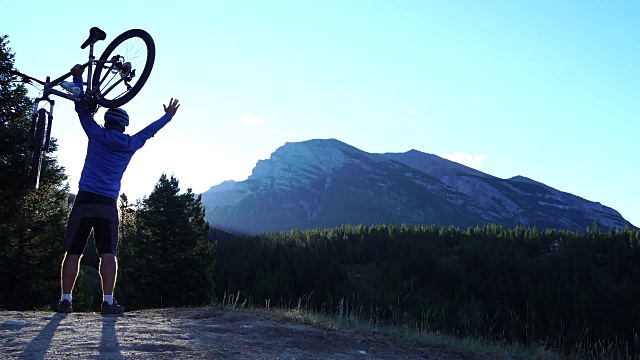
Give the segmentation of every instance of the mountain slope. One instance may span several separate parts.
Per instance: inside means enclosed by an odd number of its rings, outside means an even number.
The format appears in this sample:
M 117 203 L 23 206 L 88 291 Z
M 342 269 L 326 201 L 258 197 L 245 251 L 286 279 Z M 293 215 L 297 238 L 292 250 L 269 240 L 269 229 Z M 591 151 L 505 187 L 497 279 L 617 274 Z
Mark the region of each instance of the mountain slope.
M 501 179 L 437 156 L 413 150 L 403 153 L 371 154 L 334 139 L 287 143 L 275 151 L 268 160 L 260 160 L 247 180 L 240 182 L 226 181 L 202 194 L 202 200 L 207 212 L 207 218 L 213 226 L 239 232 L 254 233 L 280 231 L 298 228 L 333 227 L 345 224 L 426 224 L 453 225 L 463 227 L 492 223 L 508 226 L 522 225 L 583 230 L 597 219 L 603 228 L 621 228 L 630 224 L 612 209 L 520 176 L 509 179 Z

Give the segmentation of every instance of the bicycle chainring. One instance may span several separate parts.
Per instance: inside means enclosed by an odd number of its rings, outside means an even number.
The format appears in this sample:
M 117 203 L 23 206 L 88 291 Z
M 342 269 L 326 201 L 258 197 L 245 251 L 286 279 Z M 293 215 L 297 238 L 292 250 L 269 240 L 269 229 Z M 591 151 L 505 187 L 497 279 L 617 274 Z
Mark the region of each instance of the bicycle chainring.
M 80 102 L 80 105 L 86 113 L 91 114 L 93 117 L 97 111 L 99 107 L 97 103 L 89 98 L 84 97 Z

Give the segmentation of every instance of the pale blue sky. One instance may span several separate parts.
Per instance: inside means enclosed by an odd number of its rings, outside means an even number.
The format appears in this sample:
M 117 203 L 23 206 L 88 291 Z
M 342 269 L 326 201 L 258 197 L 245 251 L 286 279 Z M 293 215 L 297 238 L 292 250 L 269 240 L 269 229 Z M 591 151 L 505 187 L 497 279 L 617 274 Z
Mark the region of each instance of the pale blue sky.
M 246 180 L 258 160 L 265 159 L 283 143 L 333 137 L 370 153 L 402 152 L 414 149 L 459 161 L 501 178 L 522 175 L 618 210 L 625 218 L 640 227 L 639 165 L 640 101 L 640 2 L 634 1 L 325 1 L 114 1 L 91 8 L 91 3 L 9 0 L 0 5 L 4 14 L 0 34 L 8 34 L 19 70 L 37 77 L 61 75 L 75 63 L 86 61 L 87 52 L 79 48 L 93 25 L 107 31 L 107 40 L 96 47 L 97 55 L 120 33 L 131 28 L 143 28 L 153 35 L 157 49 L 156 63 L 147 84 L 133 101 L 124 106 L 132 118 L 128 133 L 134 133 L 163 114 L 162 105 L 174 96 L 183 103 L 175 119 L 135 155 L 124 177 L 122 191 L 134 199 L 149 194 L 162 172 L 176 175 L 184 189 L 190 186 L 197 194 L 225 180 Z M 71 103 L 61 100 L 56 105 L 53 136 L 59 139 L 58 161 L 67 168 L 72 190 L 76 190 L 87 141 L 76 119 Z

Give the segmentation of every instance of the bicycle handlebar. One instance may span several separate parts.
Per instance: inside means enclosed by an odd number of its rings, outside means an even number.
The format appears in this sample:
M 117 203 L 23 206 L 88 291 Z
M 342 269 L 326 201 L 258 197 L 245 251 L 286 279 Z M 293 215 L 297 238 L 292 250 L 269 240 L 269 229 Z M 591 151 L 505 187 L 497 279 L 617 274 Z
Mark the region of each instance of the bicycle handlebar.
M 11 70 L 8 72 L 12 75 L 22 77 L 24 81 L 24 79 L 29 80 L 25 82 L 32 81 L 34 81 L 44 86 L 45 84 L 46 86 L 46 82 L 45 82 L 29 76 L 20 72 L 12 70 Z
M 71 72 L 69 72 L 64 75 L 53 81 L 42 81 L 22 73 L 14 70 L 10 70 L 9 73 L 12 75 L 22 77 L 24 82 L 28 83 L 33 81 L 41 84 L 44 88 L 42 94 L 42 96 L 35 99 L 36 104 L 42 101 L 47 101 L 52 106 L 54 105 L 55 101 L 49 98 L 49 95 L 55 95 L 75 102 L 82 101 L 83 97 L 81 96 L 75 96 L 71 94 L 57 90 L 54 87 L 58 85 L 65 79 L 71 75 Z M 49 77 L 46 78 L 49 80 Z M 50 111 L 52 111 L 52 107 Z

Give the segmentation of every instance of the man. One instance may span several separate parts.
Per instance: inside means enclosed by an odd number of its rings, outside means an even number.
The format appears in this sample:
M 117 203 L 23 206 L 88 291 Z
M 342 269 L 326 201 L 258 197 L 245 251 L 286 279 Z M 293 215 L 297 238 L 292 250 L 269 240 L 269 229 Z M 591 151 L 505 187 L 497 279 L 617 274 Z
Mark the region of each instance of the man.
M 104 314 L 121 314 L 125 311 L 123 305 L 118 305 L 113 296 L 116 281 L 117 265 L 116 255 L 118 242 L 118 227 L 119 223 L 117 205 L 122 176 L 134 153 L 142 147 L 148 139 L 152 137 L 172 119 L 179 107 L 178 100 L 172 98 L 167 106 L 163 105 L 166 114 L 133 136 L 124 134 L 125 129 L 129 124 L 129 116 L 122 108 L 108 109 L 104 116 L 104 127 L 100 126 L 81 104 L 76 103 L 76 109 L 82 126 L 88 138 L 88 147 L 84 165 L 79 183 L 79 189 L 68 222 L 62 249 L 66 252 L 62 265 L 61 274 L 62 295 L 57 311 L 64 313 L 72 313 L 72 291 L 78 274 L 80 261 L 90 233 L 92 229 L 100 260 L 99 272 L 102 280 L 103 300 L 100 311 Z M 85 69 L 80 65 L 75 65 L 71 70 L 74 85 L 83 90 L 82 74 Z

